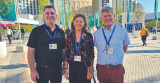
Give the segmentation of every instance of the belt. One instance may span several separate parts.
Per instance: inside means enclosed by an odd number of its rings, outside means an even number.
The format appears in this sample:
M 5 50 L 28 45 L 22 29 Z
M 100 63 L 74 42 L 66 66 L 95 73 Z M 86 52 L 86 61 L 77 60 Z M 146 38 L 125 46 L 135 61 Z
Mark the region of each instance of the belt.
M 118 64 L 120 65 L 104 65 L 108 67 L 106 68 L 117 68 L 121 66 L 123 64 Z
M 35 64 L 38 66 L 47 68 L 57 66 L 59 64 L 49 65 L 43 65 Z

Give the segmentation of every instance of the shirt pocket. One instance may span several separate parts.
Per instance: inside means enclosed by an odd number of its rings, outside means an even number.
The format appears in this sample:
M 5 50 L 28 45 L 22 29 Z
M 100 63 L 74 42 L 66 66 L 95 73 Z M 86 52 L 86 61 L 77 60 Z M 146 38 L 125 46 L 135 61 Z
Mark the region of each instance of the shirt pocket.
M 117 47 L 122 46 L 123 46 L 123 37 L 121 36 L 115 36 L 117 37 L 113 37 L 110 42 L 110 45 L 113 46 Z

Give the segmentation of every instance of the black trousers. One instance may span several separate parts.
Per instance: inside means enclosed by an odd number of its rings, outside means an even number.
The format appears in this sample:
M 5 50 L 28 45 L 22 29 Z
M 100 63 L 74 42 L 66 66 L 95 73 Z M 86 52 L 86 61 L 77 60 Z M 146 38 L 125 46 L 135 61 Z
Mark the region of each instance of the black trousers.
M 156 35 L 156 30 L 153 30 L 153 35 L 155 33 Z
M 11 43 L 11 35 L 7 35 L 9 42 L 10 45 Z
M 69 62 L 69 83 L 91 83 L 91 80 L 87 80 L 87 70 L 86 66 L 84 62 Z
M 37 83 L 49 83 L 49 79 L 50 81 L 50 83 L 61 83 L 62 79 L 62 65 L 59 65 L 51 67 L 45 68 L 47 67 L 42 67 L 37 65 L 36 68 L 37 71 L 39 75 L 39 79 L 35 79 L 37 80 Z
M 147 39 L 146 34 L 145 36 L 141 36 L 141 39 L 143 43 L 144 46 L 146 42 L 146 37 Z

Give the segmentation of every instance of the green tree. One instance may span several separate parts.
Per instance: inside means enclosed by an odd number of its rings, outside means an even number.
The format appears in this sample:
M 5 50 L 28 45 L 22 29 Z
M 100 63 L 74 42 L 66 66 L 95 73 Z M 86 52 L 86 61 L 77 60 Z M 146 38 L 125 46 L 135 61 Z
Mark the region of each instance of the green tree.
M 139 23 L 139 19 L 140 21 L 142 14 L 143 16 L 144 8 L 140 3 L 136 3 L 134 7 L 135 9 L 135 10 L 134 14 L 137 19 L 138 24 Z
M 99 17 L 99 27 L 102 27 L 103 25 L 103 23 Z
M 151 20 L 153 21 L 145 22 L 145 27 L 149 29 L 151 29 L 151 27 L 155 27 L 156 25 L 156 20 Z M 158 23 L 157 27 L 160 28 L 160 21 L 158 21 Z
M 113 8 L 115 9 L 115 13 L 116 17 L 115 18 L 115 23 L 117 26 L 119 18 L 122 12 L 120 8 L 121 7 L 116 6 L 118 7 Z
M 50 0 L 39 0 L 39 7 L 38 5 L 39 9 L 39 14 L 42 15 L 44 10 L 44 8 L 46 5 L 50 5 L 52 4 L 48 1 Z
M 74 12 L 70 11 L 68 17 L 71 23 L 72 23 L 73 19 L 73 13 Z

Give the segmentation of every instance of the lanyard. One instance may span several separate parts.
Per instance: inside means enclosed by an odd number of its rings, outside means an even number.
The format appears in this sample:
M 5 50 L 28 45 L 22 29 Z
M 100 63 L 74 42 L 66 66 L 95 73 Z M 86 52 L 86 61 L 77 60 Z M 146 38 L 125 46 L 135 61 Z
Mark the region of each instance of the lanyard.
M 45 24 L 44 23 L 44 27 L 46 31 L 52 40 L 52 44 L 53 42 L 53 40 L 54 40 L 57 33 L 57 30 L 55 31 L 54 36 L 52 39 L 52 37 L 46 28 Z
M 75 43 L 77 55 L 80 47 L 80 45 L 83 33 L 82 31 L 81 36 L 79 42 L 78 48 L 77 46 L 76 33 L 75 34 Z
M 110 41 L 115 30 L 116 26 L 117 25 L 115 25 L 111 35 L 107 43 L 107 39 L 104 32 L 103 27 L 102 30 L 103 34 L 106 42 L 109 47 L 109 45 Z

